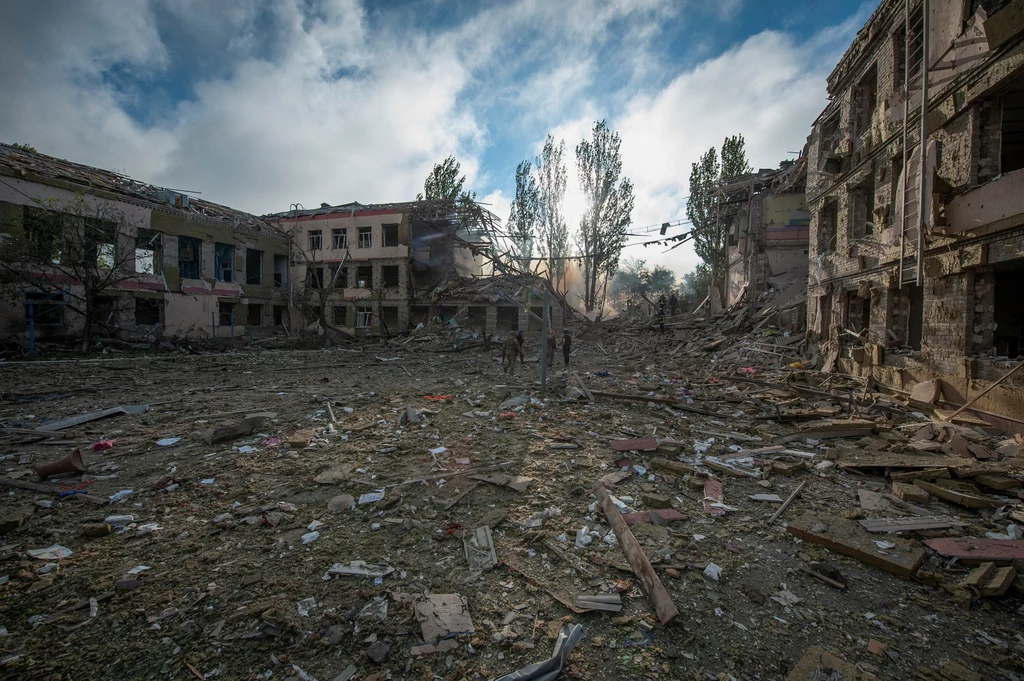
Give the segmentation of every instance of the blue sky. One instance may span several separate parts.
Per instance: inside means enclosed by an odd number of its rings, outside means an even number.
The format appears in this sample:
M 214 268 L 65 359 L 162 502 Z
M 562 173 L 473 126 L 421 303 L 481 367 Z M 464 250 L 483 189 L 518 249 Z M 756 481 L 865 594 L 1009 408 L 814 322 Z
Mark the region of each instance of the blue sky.
M 622 135 L 624 170 L 636 187 L 634 222 L 637 228 L 683 217 L 690 163 L 728 134 L 743 133 L 754 167 L 772 167 L 802 148 L 812 121 L 826 103 L 825 78 L 877 3 L 830 0 L 514 0 L 493 3 L 461 0 L 79 0 L 0 3 L 0 84 L 6 96 L 0 111 L 0 141 L 29 143 L 45 153 L 123 172 L 158 185 L 201 191 L 207 199 L 257 213 L 286 210 L 288 205 L 412 200 L 432 164 L 453 153 L 462 163 L 471 187 L 505 219 L 518 161 L 535 156 L 548 132 L 566 141 L 570 178 L 575 178 L 573 147 L 601 117 Z M 665 254 L 661 248 L 630 247 L 625 254 L 686 272 L 697 262 L 687 246 Z M 565 208 L 572 226 L 583 208 L 573 186 Z

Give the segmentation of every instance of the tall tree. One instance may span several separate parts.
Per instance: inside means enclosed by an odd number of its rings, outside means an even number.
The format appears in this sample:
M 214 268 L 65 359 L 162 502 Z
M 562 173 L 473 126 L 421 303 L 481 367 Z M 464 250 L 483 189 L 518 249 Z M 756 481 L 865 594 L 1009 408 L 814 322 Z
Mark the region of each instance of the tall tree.
M 524 160 L 517 167 L 515 197 L 511 205 L 507 229 L 512 246 L 513 254 L 521 270 L 531 271 L 532 258 L 537 238 L 537 231 L 541 216 L 540 194 L 530 161 Z
M 81 350 L 90 349 L 94 328 L 116 318 L 118 297 L 113 294 L 123 282 L 139 279 L 141 275 L 152 273 L 153 261 L 135 257 L 140 250 L 152 250 L 156 235 L 146 233 L 111 201 L 77 193 L 70 199 L 37 200 L 27 213 L 22 232 L 0 240 L 0 281 L 16 296 L 24 286 L 26 294 L 46 301 L 46 307 L 58 305 L 81 319 Z
M 538 251 L 546 258 L 546 274 L 550 282 L 559 290 L 565 291 L 566 260 L 569 248 L 568 227 L 561 209 L 566 190 L 567 173 L 564 157 L 565 144 L 563 140 L 556 145 L 553 136 L 548 135 L 541 153 L 535 161 L 541 214 L 539 229 Z
M 475 200 L 476 192 L 462 190 L 466 179 L 465 175 L 460 176 L 461 165 L 453 156 L 449 156 L 442 162 L 434 165 L 433 169 L 424 182 L 424 192 L 417 195 L 417 200 L 457 199 L 462 200 Z
M 718 190 L 722 185 L 739 176 L 750 172 L 745 153 L 745 140 L 741 134 L 724 139 L 720 158 L 713 146 L 692 165 L 689 183 L 690 195 L 686 210 L 688 218 L 691 222 L 695 252 L 710 269 L 712 282 L 723 291 L 722 280 L 725 276 L 726 250 L 726 237 L 730 223 L 737 210 L 734 204 L 724 204 Z
M 634 200 L 632 182 L 621 174 L 621 140 L 618 133 L 609 128 L 604 120 L 595 123 L 591 140 L 582 140 L 576 147 L 577 167 L 581 190 L 586 201 L 586 205 L 576 243 L 580 249 L 584 272 L 584 305 L 587 313 L 597 309 L 607 281 L 618 268 L 619 257 L 627 239 L 627 228 L 630 223 Z

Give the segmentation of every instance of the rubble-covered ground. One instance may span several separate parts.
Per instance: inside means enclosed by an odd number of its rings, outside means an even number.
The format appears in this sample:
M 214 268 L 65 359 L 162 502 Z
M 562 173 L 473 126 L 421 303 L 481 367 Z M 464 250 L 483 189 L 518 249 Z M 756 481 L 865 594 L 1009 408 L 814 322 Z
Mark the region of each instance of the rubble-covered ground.
M 904 578 L 792 535 L 786 525 L 812 511 L 811 531 L 820 533 L 860 519 L 941 516 L 964 525 L 899 534 L 866 534 L 880 559 L 919 549 L 927 536 L 1013 536 L 1021 458 L 1006 455 L 1007 436 L 967 424 L 933 428 L 926 411 L 817 373 L 750 365 L 738 351 L 717 356 L 699 351 L 708 344 L 681 331 L 675 336 L 607 334 L 578 337 L 570 374 L 557 356 L 546 396 L 540 397 L 536 341 L 512 378 L 502 374 L 498 347 L 453 352 L 442 344 L 396 341 L 315 351 L 232 351 L 201 354 L 109 355 L 83 361 L 1 364 L 0 464 L 0 676 L 6 679 L 492 679 L 547 658 L 562 624 L 581 623 L 586 632 L 561 673 L 565 679 L 785 679 L 810 646 L 820 646 L 879 679 L 1024 679 L 1021 577 L 1001 597 L 958 586 L 973 568 L 929 550 L 913 578 Z M 591 491 L 601 478 L 626 512 L 671 506 L 686 518 L 630 526 L 680 613 L 662 626 Z M 913 504 L 890 494 L 890 473 L 921 471 L 921 456 L 947 462 L 955 480 L 979 471 L 1011 480 L 1004 490 L 981 489 L 990 508 L 970 508 L 927 496 Z M 417 613 L 426 593 L 463 596 L 473 631 L 419 652 L 426 632 L 446 634 L 445 619 Z M 45 484 L 115 500 L 103 505 L 8 484 L 41 483 L 31 466 L 64 456 L 79 447 L 89 472 L 55 476 Z M 463 540 L 484 524 L 492 530 L 497 567 L 472 571 Z M 149 405 L 143 414 L 120 414 L 42 435 L 30 432 L 46 422 L 123 405 Z M 621 593 L 620 612 L 572 612 L 578 595 Z M 861 433 L 841 438 L 799 435 L 821 419 L 854 422 Z M 612 451 L 612 440 L 654 437 L 657 451 Z M 382 578 L 328 573 L 362 560 Z M 947 449 L 954 434 L 994 456 Z M 704 500 L 708 477 L 723 484 L 723 501 Z M 801 493 L 772 525 L 772 515 L 801 483 Z M 111 534 L 89 537 L 83 530 L 109 520 Z M 806 568 L 846 583 L 842 590 L 807 574 Z M 587 398 L 586 391 L 638 396 L 646 399 Z M 838 678 L 822 665 L 800 678 Z M 55 546 L 70 549 L 70 556 L 28 553 Z M 771 438 L 796 433 L 781 449 Z

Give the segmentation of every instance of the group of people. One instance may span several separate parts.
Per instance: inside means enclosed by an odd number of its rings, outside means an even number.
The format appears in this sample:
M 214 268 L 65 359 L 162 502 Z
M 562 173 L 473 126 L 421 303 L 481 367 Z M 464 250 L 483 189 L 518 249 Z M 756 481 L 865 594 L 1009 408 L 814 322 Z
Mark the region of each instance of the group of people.
M 515 362 L 518 356 L 521 365 L 525 365 L 524 345 L 525 339 L 523 332 L 520 328 L 515 335 L 508 338 L 504 341 L 502 355 L 503 369 L 504 373 L 514 374 Z M 547 361 L 548 367 L 552 367 L 557 347 L 557 338 L 553 330 L 549 330 L 547 341 Z M 562 342 L 562 352 L 565 366 L 568 367 L 570 360 L 572 338 L 568 329 L 563 329 Z

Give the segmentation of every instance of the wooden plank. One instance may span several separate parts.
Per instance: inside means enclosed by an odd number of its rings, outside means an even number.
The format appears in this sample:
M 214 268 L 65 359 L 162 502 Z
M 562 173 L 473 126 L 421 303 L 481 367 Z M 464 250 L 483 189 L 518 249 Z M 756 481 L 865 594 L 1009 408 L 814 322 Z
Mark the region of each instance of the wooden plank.
M 955 519 L 936 516 L 928 517 L 886 518 L 860 520 L 859 522 L 867 531 L 875 533 L 887 533 L 933 529 L 940 529 L 952 527 L 966 527 L 968 524 Z
M 1024 540 L 997 540 L 973 537 L 941 538 L 924 540 L 923 544 L 945 557 L 955 557 L 965 561 L 1019 561 L 1024 560 Z
M 636 438 L 634 439 L 618 439 L 610 441 L 612 451 L 654 451 L 658 446 L 658 440 L 655 438 Z
M 920 480 L 915 480 L 914 484 L 934 496 L 969 508 L 993 508 L 1001 506 L 1003 503 L 997 500 L 979 496 L 966 492 L 946 488 L 939 485 Z
M 769 519 L 767 524 L 772 525 L 778 518 L 789 506 L 799 494 L 806 484 L 806 480 L 803 480 L 797 487 Z
M 808 511 L 804 515 L 788 524 L 787 531 L 802 540 L 823 546 L 838 553 L 854 558 L 864 563 L 904 578 L 910 578 L 923 561 L 925 556 L 924 550 L 915 544 L 898 537 L 887 540 L 896 546 L 884 551 L 877 546 L 871 536 L 856 523 L 837 516 L 821 515 Z
M 652 468 L 660 470 L 665 470 L 677 475 L 686 475 L 695 473 L 695 469 L 687 464 L 662 458 L 650 458 L 650 464 Z
M 666 624 L 678 615 L 678 611 L 643 551 L 601 483 L 596 483 L 593 488 L 603 512 L 613 530 L 634 572 L 640 580 L 643 589 L 653 605 L 660 622 Z

